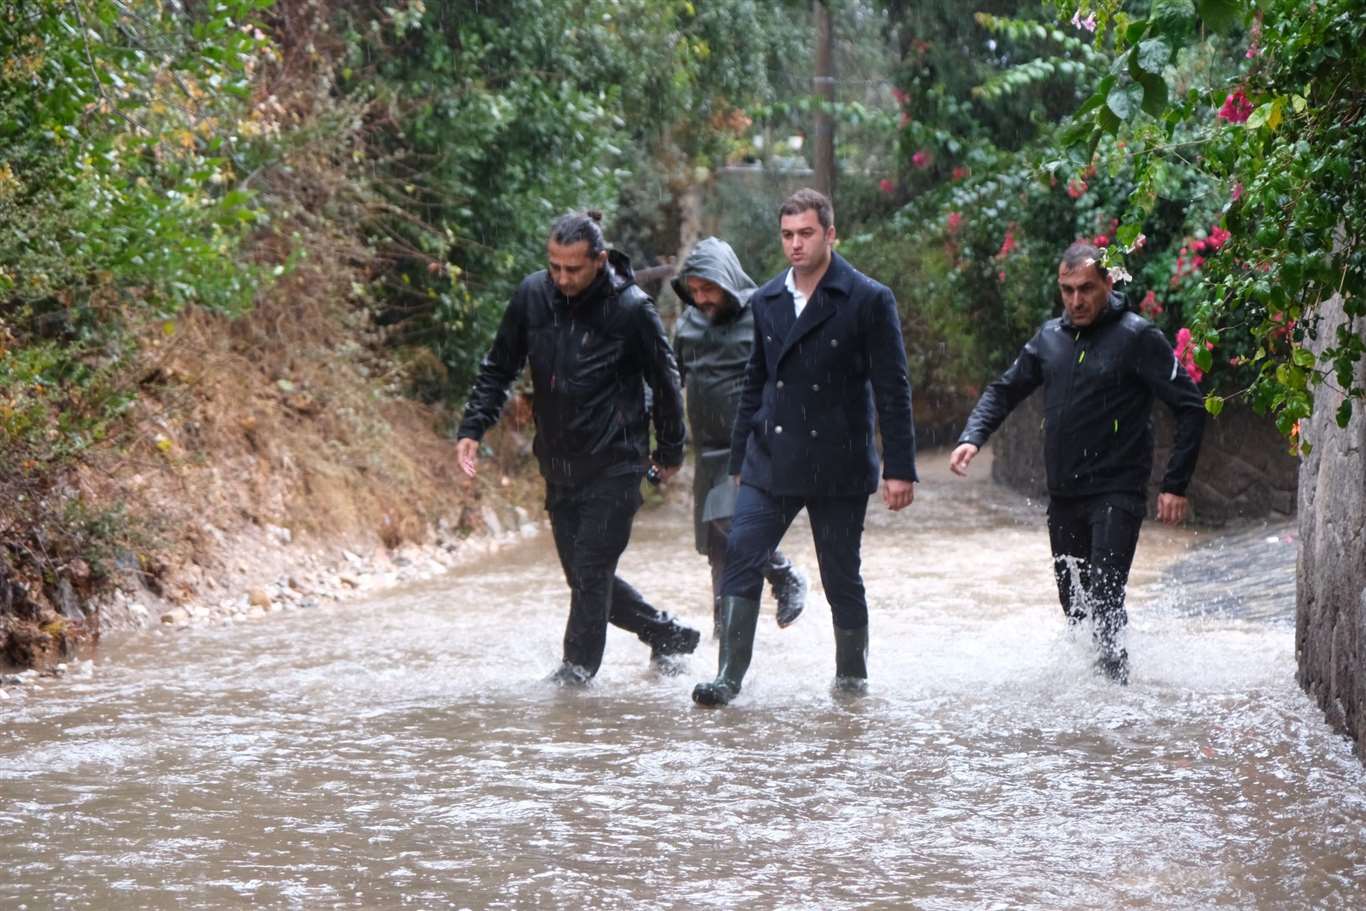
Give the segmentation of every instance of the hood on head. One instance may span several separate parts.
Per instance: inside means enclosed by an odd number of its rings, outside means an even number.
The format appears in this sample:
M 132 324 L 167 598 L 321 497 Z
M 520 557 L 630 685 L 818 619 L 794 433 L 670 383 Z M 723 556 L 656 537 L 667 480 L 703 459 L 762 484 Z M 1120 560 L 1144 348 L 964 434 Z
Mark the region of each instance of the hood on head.
M 688 306 L 696 306 L 687 287 L 686 278 L 694 276 L 716 284 L 731 298 L 738 308 L 744 308 L 757 285 L 743 270 L 733 249 L 728 243 L 715 237 L 708 237 L 698 242 L 689 253 L 671 283 L 676 295 Z

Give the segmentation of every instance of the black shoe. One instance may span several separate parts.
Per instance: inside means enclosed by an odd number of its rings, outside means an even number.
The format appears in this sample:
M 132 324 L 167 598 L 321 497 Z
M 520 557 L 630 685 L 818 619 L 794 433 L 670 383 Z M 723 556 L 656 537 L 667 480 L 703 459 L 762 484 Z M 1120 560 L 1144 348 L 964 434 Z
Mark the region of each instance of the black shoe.
M 563 688 L 581 688 L 586 686 L 594 676 L 585 668 L 569 662 L 563 662 L 556 671 L 547 678 L 547 682 Z
M 836 692 L 847 695 L 864 695 L 867 691 L 867 672 L 866 659 L 868 644 L 868 627 L 866 625 L 858 629 L 846 630 L 835 626 L 834 633 L 836 652 L 836 675 L 833 687 Z
M 806 575 L 790 562 L 771 579 L 771 588 L 777 603 L 776 620 L 779 627 L 784 628 L 796 621 L 804 610 L 808 586 Z
M 739 694 L 742 681 L 750 663 L 759 610 L 759 601 L 732 596 L 722 598 L 722 632 L 718 652 L 718 675 L 713 682 L 697 684 L 692 694 L 693 702 L 705 706 L 718 706 L 727 704 Z
M 1126 649 L 1120 649 L 1116 652 L 1112 650 L 1103 650 L 1095 662 L 1095 668 L 1110 681 L 1121 686 L 1127 686 L 1129 677 L 1129 663 Z
M 696 650 L 700 640 L 700 635 L 698 631 L 677 624 L 664 638 L 652 644 L 651 653 L 651 660 L 657 662 L 678 656 L 690 654 Z

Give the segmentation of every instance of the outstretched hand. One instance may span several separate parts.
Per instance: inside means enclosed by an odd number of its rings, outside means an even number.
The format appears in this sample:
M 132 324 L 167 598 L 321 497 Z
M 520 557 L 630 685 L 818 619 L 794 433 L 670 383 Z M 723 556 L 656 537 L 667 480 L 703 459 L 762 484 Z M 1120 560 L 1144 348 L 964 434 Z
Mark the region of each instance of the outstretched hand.
M 961 476 L 966 476 L 970 463 L 979 451 L 979 447 L 970 443 L 962 443 L 954 449 L 950 456 L 949 467 L 954 474 Z
M 1157 518 L 1165 524 L 1174 525 L 1181 523 L 1186 517 L 1188 509 L 1188 501 L 1186 497 L 1170 493 L 1160 493 L 1157 500 Z
M 456 454 L 458 463 L 466 475 L 472 478 L 477 475 L 477 468 L 479 441 L 467 437 L 457 441 L 456 448 Z
M 883 501 L 891 511 L 897 511 L 911 504 L 914 498 L 914 482 L 889 478 L 883 480 L 881 492 Z

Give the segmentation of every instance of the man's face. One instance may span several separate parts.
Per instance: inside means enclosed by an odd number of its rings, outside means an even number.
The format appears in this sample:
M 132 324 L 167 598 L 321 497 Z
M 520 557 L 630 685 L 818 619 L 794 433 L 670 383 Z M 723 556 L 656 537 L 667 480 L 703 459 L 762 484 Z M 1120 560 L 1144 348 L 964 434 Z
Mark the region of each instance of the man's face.
M 1108 304 L 1107 300 L 1114 281 L 1107 276 L 1102 276 L 1098 265 L 1092 263 L 1069 270 L 1064 264 L 1059 267 L 1058 282 L 1063 303 L 1070 323 L 1078 328 L 1088 326 L 1095 322 Z
M 608 253 L 604 250 L 595 257 L 589 254 L 589 244 L 586 240 L 567 245 L 558 244 L 553 239 L 548 242 L 548 272 L 557 289 L 568 298 L 576 298 L 583 294 L 592 283 L 606 262 Z
M 731 308 L 728 296 L 720 286 L 708 280 L 695 276 L 687 276 L 685 280 L 689 294 L 694 304 L 711 323 L 728 313 Z
M 799 272 L 809 272 L 818 270 L 824 267 L 830 257 L 830 246 L 836 237 L 833 224 L 827 229 L 822 229 L 816 209 L 808 209 L 794 215 L 785 215 L 780 218 L 780 231 L 784 252 L 791 265 Z

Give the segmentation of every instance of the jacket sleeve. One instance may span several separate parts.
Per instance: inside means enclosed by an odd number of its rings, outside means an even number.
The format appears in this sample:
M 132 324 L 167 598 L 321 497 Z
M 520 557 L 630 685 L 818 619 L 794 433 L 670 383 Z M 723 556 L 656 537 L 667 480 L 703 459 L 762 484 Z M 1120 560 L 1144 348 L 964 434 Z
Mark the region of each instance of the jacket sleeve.
M 895 298 L 889 289 L 880 288 L 870 305 L 869 317 L 863 333 L 870 381 L 872 385 L 883 451 L 883 478 L 918 482 L 915 464 L 916 449 L 912 405 L 912 393 L 904 344 Z
M 728 474 L 737 477 L 742 470 L 751 429 L 752 420 L 760 405 L 767 372 L 763 341 L 757 313 L 754 322 L 754 338 L 746 368 L 743 389 L 732 429 L 731 446 Z
M 646 380 L 652 394 L 651 414 L 655 429 L 656 443 L 655 460 L 666 468 L 682 464 L 685 439 L 683 404 L 678 365 L 655 307 L 649 299 L 644 298 L 637 312 L 637 326 L 638 340 L 642 353 L 642 366 Z
M 959 443 L 970 443 L 980 448 L 999 427 L 1014 408 L 1043 383 L 1043 379 L 1039 348 L 1040 337 L 1038 333 L 1024 346 L 1014 362 L 998 379 L 989 384 L 971 413 L 959 438 Z
M 1160 488 L 1161 492 L 1184 496 L 1194 472 L 1202 439 L 1206 413 L 1201 392 L 1174 354 L 1172 347 L 1158 328 L 1149 325 L 1139 339 L 1137 371 L 1155 396 L 1170 408 L 1176 423 L 1175 437 L 1164 477 Z
M 527 357 L 526 324 L 526 307 L 524 291 L 519 287 L 505 312 L 491 347 L 481 362 L 479 371 L 466 404 L 457 437 L 481 440 L 488 429 L 496 423 L 507 398 L 510 386 L 524 365 Z

